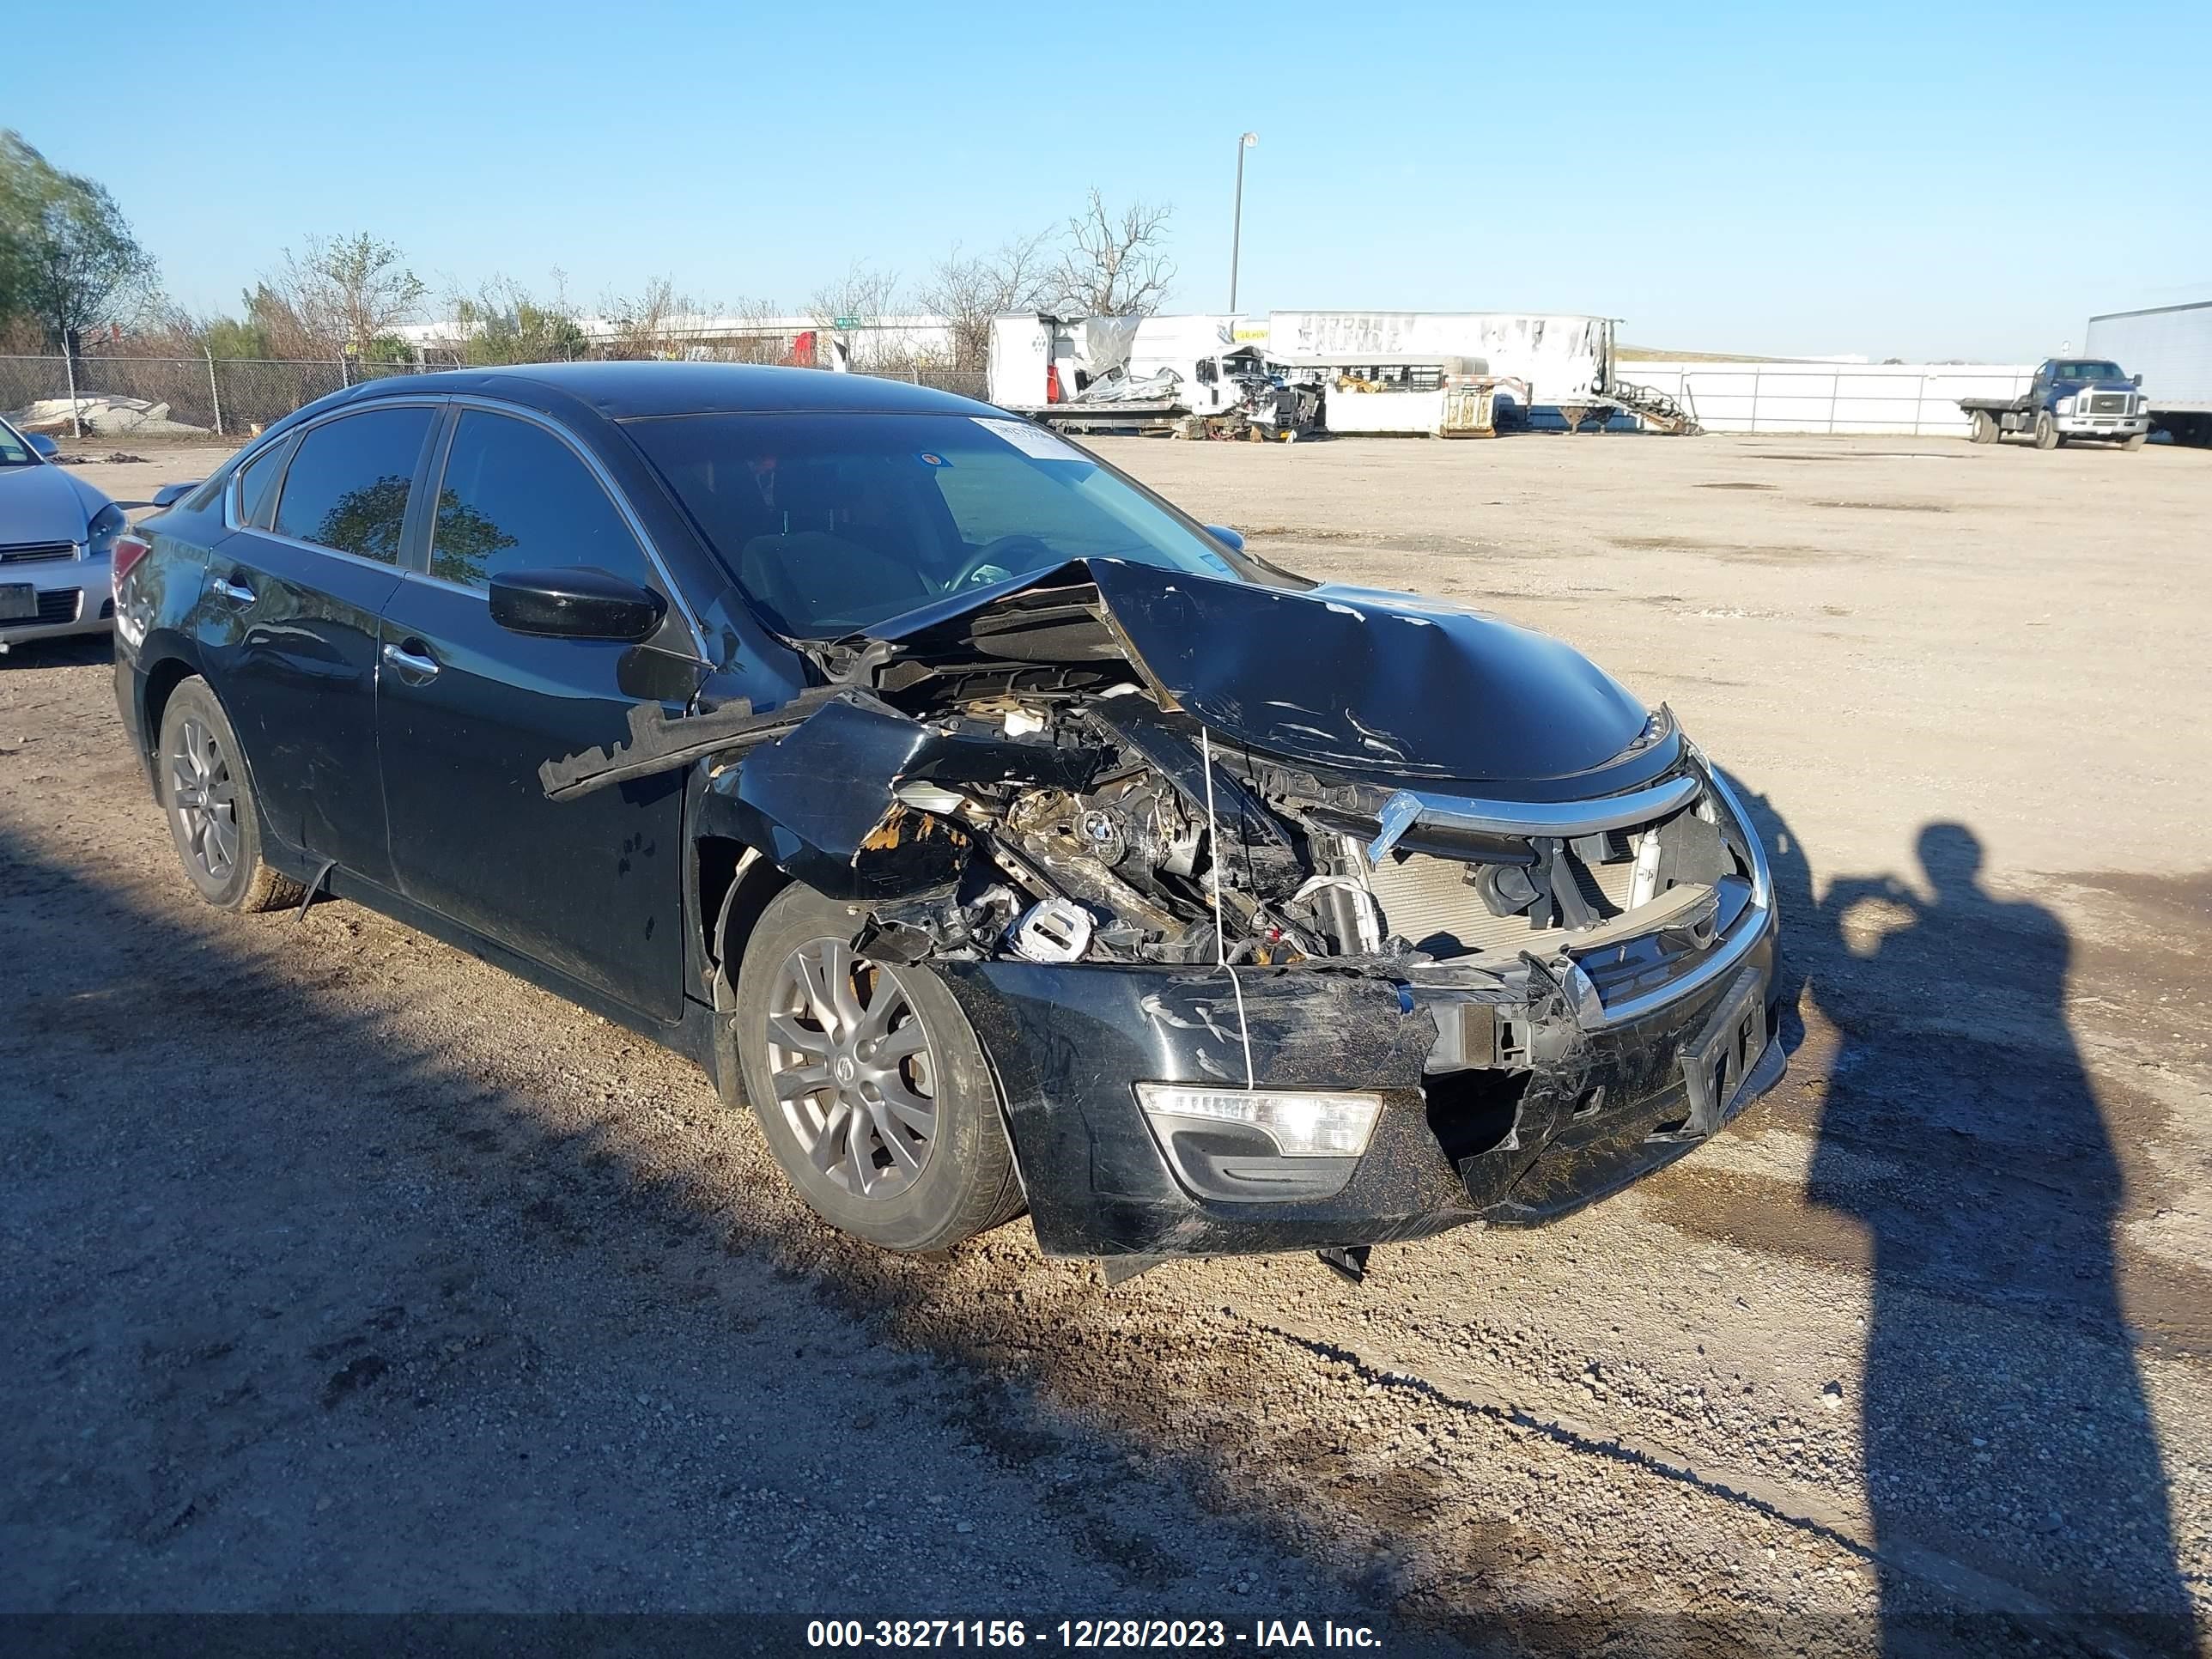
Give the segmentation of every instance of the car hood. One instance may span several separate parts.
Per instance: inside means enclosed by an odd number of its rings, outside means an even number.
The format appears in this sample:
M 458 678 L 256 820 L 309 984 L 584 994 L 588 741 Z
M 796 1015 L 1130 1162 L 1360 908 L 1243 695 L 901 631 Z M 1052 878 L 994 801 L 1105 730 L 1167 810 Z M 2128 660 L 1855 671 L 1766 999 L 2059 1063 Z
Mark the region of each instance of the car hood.
M 959 641 L 970 651 L 1036 661 L 1123 655 L 1155 690 L 1234 743 L 1324 767 L 1376 771 L 1395 777 L 1532 782 L 1588 773 L 1625 752 L 1645 728 L 1648 711 L 1617 682 L 1568 645 L 1480 611 L 1409 594 L 1336 584 L 1297 586 L 1220 580 L 1126 561 L 1090 558 L 971 594 L 958 594 L 866 631 L 899 654 L 940 659 Z M 1069 616 L 1085 613 L 1096 624 L 1087 630 Z
M 58 465 L 45 465 L 0 468 L 0 544 L 62 541 L 83 542 L 90 519 L 106 501 L 99 491 L 74 479 Z

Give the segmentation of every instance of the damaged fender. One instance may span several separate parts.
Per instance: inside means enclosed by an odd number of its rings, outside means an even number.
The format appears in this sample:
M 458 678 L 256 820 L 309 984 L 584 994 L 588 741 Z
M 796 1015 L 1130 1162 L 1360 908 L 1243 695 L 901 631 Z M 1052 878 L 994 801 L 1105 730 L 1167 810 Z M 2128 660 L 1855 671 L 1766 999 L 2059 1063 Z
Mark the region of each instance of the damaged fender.
M 749 750 L 739 763 L 712 768 L 701 806 L 706 828 L 756 846 L 787 873 L 830 897 L 863 901 L 895 898 L 955 882 L 976 838 L 945 800 L 951 786 L 1016 783 L 1066 787 L 1081 783 L 1097 763 L 1095 751 L 1044 742 L 1024 742 L 926 724 L 898 713 L 863 691 L 839 690 L 787 734 Z

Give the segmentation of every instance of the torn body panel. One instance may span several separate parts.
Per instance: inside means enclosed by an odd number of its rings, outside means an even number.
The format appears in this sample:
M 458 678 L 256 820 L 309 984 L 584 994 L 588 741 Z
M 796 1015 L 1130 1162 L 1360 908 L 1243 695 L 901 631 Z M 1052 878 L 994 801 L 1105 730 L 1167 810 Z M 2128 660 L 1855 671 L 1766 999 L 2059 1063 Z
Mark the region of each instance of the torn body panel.
M 1773 1013 L 1774 919 L 1764 856 L 1741 808 L 1662 710 L 1650 715 L 1570 650 L 1470 612 L 1349 590 L 1224 582 L 1097 559 L 976 597 L 956 595 L 815 656 L 838 684 L 807 692 L 777 719 L 732 713 L 635 726 L 632 750 L 548 766 L 549 793 L 663 764 L 697 764 L 697 832 L 739 841 L 794 879 L 857 907 L 853 948 L 873 960 L 931 967 L 952 989 L 994 1066 L 1041 1245 L 1049 1253 L 1142 1262 L 1170 1256 L 1372 1244 L 1474 1222 L 1528 1225 L 1564 1214 L 1683 1154 L 1779 1076 Z M 1285 1143 L 1279 1111 L 1369 1114 L 1329 1145 Z
M 1051 742 L 1019 742 L 953 726 L 931 726 L 899 714 L 864 693 L 848 690 L 830 697 L 787 734 L 754 747 L 736 761 L 710 768 L 704 809 L 708 828 L 756 846 L 787 873 L 834 898 L 894 898 L 953 882 L 975 842 L 975 832 L 955 814 L 963 798 L 953 786 L 1064 786 L 1083 782 L 1099 764 L 1096 753 Z
M 1729 987 L 1622 1030 L 1585 1034 L 1564 1001 L 1522 983 L 1407 984 L 1320 967 L 1199 971 L 1127 966 L 1051 966 L 1003 961 L 946 963 L 945 974 L 992 1056 L 1018 1148 L 1039 1248 L 1054 1255 L 1154 1259 L 1401 1242 L 1475 1223 L 1519 1227 L 1557 1220 L 1682 1156 L 1780 1077 L 1780 1048 L 1767 1042 L 1763 1066 L 1740 1079 L 1693 1134 L 1684 1063 Z M 1289 1159 L 1147 1116 L 1132 1080 L 1243 1083 L 1245 1032 L 1256 1085 L 1373 1090 L 1383 1103 L 1364 1153 L 1310 1179 Z M 1516 1031 L 1504 1067 L 1431 1070 L 1470 998 Z M 1771 927 L 1754 963 L 1761 1032 L 1772 1034 Z
M 1047 1254 L 1109 1257 L 1229 1254 L 1416 1237 L 1475 1218 L 1455 1173 L 1423 1121 L 1421 1064 L 1435 1035 L 1430 1018 L 1405 1010 L 1395 987 L 1380 981 L 1318 971 L 1239 969 L 1246 1016 L 1241 1023 L 1228 972 L 1105 965 L 1056 966 L 999 961 L 947 965 L 945 976 L 993 1058 L 1014 1134 L 1039 1245 Z M 1381 1091 L 1385 1104 L 1358 1168 L 1333 1195 L 1245 1202 L 1195 1194 L 1181 1181 L 1133 1093 L 1133 1081 L 1243 1081 L 1245 1030 L 1249 1030 L 1255 1077 Z

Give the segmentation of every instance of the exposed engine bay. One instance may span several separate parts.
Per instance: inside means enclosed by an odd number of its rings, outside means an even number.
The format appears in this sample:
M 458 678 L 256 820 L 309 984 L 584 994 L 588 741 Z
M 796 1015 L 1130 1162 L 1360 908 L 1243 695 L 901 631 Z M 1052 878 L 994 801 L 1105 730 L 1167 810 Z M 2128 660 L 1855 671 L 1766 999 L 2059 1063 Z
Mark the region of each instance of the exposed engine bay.
M 1729 840 L 1702 783 L 1662 817 L 1574 836 L 1466 831 L 1444 822 L 1416 822 L 1374 857 L 1395 790 L 1352 779 L 1331 780 L 1215 740 L 1204 726 L 1124 679 L 1097 689 L 1006 690 L 908 714 L 874 694 L 848 690 L 735 783 L 736 800 L 772 842 L 776 829 L 810 836 L 792 872 L 835 896 L 877 900 L 864 948 L 891 960 L 1011 955 L 1054 963 L 1093 961 L 1281 965 L 1329 957 L 1503 963 L 1621 938 L 1620 919 L 1646 911 L 1686 939 L 1711 939 L 1729 883 L 1748 896 L 1752 861 Z M 858 802 L 849 767 L 899 751 L 897 768 Z
M 1772 1033 L 1773 920 L 1763 853 L 1735 799 L 1663 708 L 1653 714 L 1571 648 L 1490 617 L 1407 596 L 1285 580 L 1277 587 L 1094 558 L 973 598 L 957 594 L 857 637 L 808 646 L 823 682 L 777 710 L 633 711 L 630 744 L 546 764 L 541 775 L 555 798 L 696 761 L 701 830 L 734 838 L 851 911 L 860 957 L 938 969 L 963 1000 L 1000 1065 L 1041 1242 L 1055 1253 L 1151 1255 L 1367 1242 L 1477 1220 L 1537 1222 L 1589 1201 L 1710 1133 L 1780 1074 Z M 1366 1091 L 1411 1109 L 1381 1111 L 1360 1156 L 1276 1155 L 1285 1140 L 1132 1103 L 1150 1079 L 1255 1090 L 1265 1083 Z M 1067 1135 L 1066 1167 L 1032 1168 L 1035 1146 Z M 1127 1051 L 1077 1069 L 1066 1056 L 1112 1044 Z

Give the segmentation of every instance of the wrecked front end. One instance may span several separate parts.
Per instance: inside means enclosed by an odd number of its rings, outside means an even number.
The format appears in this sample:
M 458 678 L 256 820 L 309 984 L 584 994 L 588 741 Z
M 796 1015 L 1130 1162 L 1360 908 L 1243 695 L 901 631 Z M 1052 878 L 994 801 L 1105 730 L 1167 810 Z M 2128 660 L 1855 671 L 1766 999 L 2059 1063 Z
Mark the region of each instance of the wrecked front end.
M 952 605 L 817 654 L 828 684 L 778 717 L 738 714 L 704 760 L 702 833 L 732 835 L 806 884 L 853 904 L 855 949 L 876 960 L 928 965 L 952 988 L 993 1064 L 1041 1248 L 1131 1271 L 1165 1256 L 1370 1246 L 1468 1224 L 1537 1224 L 1602 1197 L 1695 1146 L 1778 1079 L 1774 908 L 1763 851 L 1737 800 L 1664 712 L 1650 716 L 1566 648 L 1465 612 L 1352 589 L 1255 587 L 1091 560 L 964 609 Z

